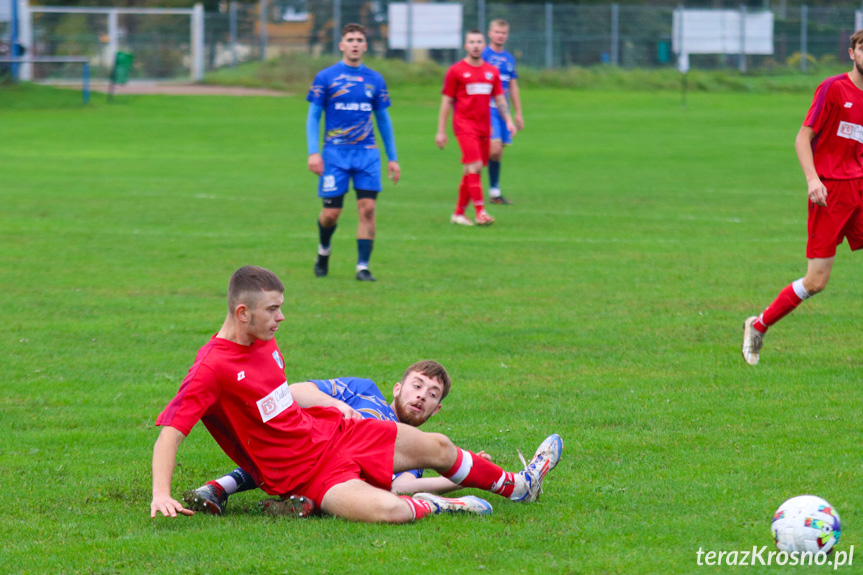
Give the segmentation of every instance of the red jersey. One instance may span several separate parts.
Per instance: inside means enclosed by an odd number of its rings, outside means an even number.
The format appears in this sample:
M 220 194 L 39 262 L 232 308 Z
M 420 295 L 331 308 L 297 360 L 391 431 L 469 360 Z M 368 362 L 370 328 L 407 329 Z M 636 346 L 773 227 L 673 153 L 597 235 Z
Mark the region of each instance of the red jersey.
M 337 409 L 317 407 L 302 409 L 293 401 L 284 372 L 284 361 L 274 340 L 267 341 L 257 340 L 252 346 L 245 346 L 214 336 L 199 352 L 176 396 L 155 421 L 158 426 L 172 426 L 187 436 L 198 420 L 202 421 L 217 443 L 236 464 L 248 471 L 263 490 L 272 495 L 282 495 L 300 490 L 320 466 L 343 421 L 342 415 Z
M 467 132 L 486 137 L 490 136 L 490 102 L 492 97 L 504 94 L 498 69 L 484 61 L 480 66 L 471 66 L 465 60 L 461 60 L 448 69 L 445 78 L 442 93 L 454 100 L 453 130 L 456 135 Z
M 802 125 L 812 128 L 816 132 L 812 143 L 815 165 L 819 178 L 841 180 L 863 178 L 863 91 L 856 87 L 846 73 L 841 75 L 825 79 L 816 90 L 812 105 Z

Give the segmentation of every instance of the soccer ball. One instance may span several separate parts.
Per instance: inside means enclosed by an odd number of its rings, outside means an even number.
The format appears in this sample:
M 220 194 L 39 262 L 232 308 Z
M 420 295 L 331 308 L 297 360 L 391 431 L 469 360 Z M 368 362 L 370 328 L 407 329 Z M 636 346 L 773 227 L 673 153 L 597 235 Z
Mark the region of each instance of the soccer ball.
M 836 510 L 825 499 L 812 495 L 801 495 L 787 500 L 777 509 L 772 522 L 772 531 L 776 546 L 781 551 L 788 553 L 796 552 L 829 553 L 840 538 L 841 532 L 840 518 Z

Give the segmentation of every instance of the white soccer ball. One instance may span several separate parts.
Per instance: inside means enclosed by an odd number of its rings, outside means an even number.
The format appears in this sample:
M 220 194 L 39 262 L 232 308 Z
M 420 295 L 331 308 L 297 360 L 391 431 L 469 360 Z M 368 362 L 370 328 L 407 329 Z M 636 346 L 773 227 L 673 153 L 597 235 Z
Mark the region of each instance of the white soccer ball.
M 801 495 L 787 500 L 777 510 L 772 521 L 772 531 L 777 548 L 781 551 L 788 553 L 796 552 L 829 553 L 840 538 L 841 532 L 840 518 L 837 512 L 825 499 L 812 495 Z

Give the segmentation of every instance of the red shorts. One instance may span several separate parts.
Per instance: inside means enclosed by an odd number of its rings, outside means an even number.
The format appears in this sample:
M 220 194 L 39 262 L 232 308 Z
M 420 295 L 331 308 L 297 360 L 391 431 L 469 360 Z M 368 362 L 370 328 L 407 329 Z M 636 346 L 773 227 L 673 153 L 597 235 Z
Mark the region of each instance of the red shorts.
M 395 422 L 372 419 L 355 420 L 348 419 L 343 421 L 342 429 L 338 437 L 331 443 L 323 464 L 317 471 L 295 495 L 302 495 L 312 500 L 319 509 L 322 500 L 327 491 L 334 486 L 352 479 L 360 479 L 373 486 L 389 491 L 392 483 L 394 452 L 397 429 Z
M 455 135 L 462 153 L 462 158 L 461 163 L 465 165 L 481 161 L 484 166 L 488 164 L 490 152 L 490 139 L 488 135 L 483 136 L 470 132 L 466 132 Z
M 828 192 L 826 208 L 808 201 L 808 238 L 806 252 L 806 259 L 835 257 L 837 247 L 846 237 L 852 251 L 860 249 L 863 245 L 863 179 L 851 180 L 822 180 Z

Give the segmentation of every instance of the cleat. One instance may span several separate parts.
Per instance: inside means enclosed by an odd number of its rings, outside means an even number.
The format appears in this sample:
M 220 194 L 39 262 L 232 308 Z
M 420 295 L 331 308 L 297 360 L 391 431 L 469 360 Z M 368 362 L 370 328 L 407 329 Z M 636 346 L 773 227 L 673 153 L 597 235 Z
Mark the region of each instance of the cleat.
M 479 212 L 476 217 L 476 221 L 477 225 L 484 226 L 488 226 L 494 223 L 495 219 L 491 216 L 484 210 Z
M 490 197 L 490 202 L 497 205 L 512 205 L 512 202 L 502 196 L 497 196 L 495 197 Z
M 292 496 L 282 499 L 269 499 L 260 501 L 258 505 L 262 510 L 264 514 L 271 516 L 307 517 L 315 511 L 315 505 L 313 501 L 303 496 Z
M 475 224 L 468 218 L 462 214 L 453 214 L 450 219 L 450 222 L 453 224 L 468 226 L 472 226 Z
M 213 515 L 219 515 L 223 514 L 227 504 L 228 496 L 222 488 L 217 489 L 213 484 L 207 484 L 194 490 L 190 490 L 183 494 L 183 502 L 187 508 L 197 512 L 207 513 Z
M 751 316 L 744 321 L 744 335 L 742 347 L 742 355 L 747 364 L 752 365 L 758 365 L 760 357 L 760 351 L 762 347 L 764 334 L 756 329 L 751 325 L 759 318 L 756 316 Z
M 447 498 L 428 493 L 415 493 L 412 498 L 419 500 L 424 501 L 430 504 L 431 510 L 433 514 L 448 513 L 470 513 L 478 515 L 491 515 L 493 510 L 491 504 L 481 498 L 474 496 L 467 496 L 459 498 Z
M 562 439 L 558 434 L 553 434 L 544 440 L 537 449 L 530 463 L 526 465 L 524 470 L 517 474 L 516 478 L 521 478 L 522 488 L 516 489 L 510 497 L 512 501 L 531 502 L 536 501 L 542 492 L 542 483 L 544 478 L 557 464 L 561 458 L 563 447 Z
M 329 255 L 326 256 L 318 254 L 317 259 L 314 266 L 314 272 L 316 277 L 324 277 L 328 275 L 328 263 Z
M 371 273 L 368 269 L 359 269 L 356 274 L 356 279 L 359 281 L 373 282 L 377 280 Z

